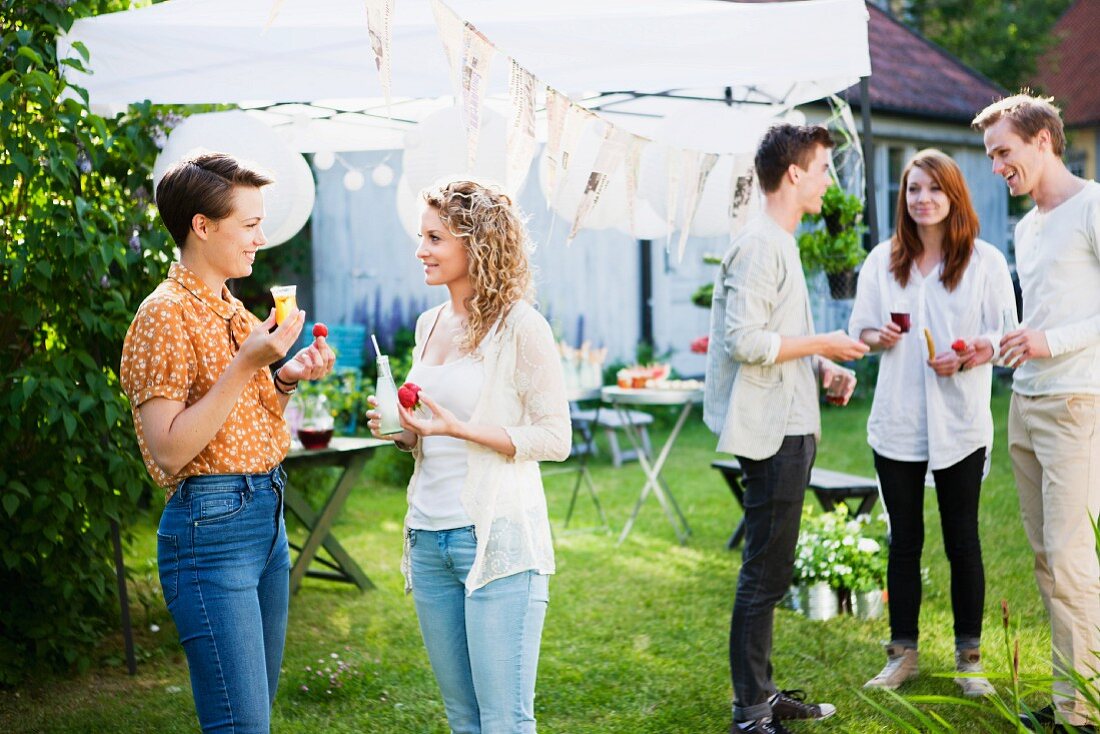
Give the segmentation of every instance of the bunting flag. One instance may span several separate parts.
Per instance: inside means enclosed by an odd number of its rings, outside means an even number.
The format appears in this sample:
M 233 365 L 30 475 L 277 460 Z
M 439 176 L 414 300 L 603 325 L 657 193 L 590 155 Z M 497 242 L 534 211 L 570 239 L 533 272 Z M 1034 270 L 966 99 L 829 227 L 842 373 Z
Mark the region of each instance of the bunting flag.
M 392 72 L 391 67 L 392 31 L 392 21 L 394 6 L 394 0 L 366 0 L 368 36 L 375 59 L 388 115 L 390 114 Z
M 697 211 L 700 199 L 708 178 L 719 158 L 718 154 L 690 151 L 689 167 L 683 179 L 683 185 L 690 188 L 687 192 L 681 225 L 681 233 L 678 250 L 678 261 L 682 261 L 691 227 Z
M 570 104 L 568 98 L 550 87 L 546 87 L 546 100 L 545 104 L 547 119 L 547 141 L 544 150 L 547 168 L 547 190 L 551 195 L 547 197 L 547 207 L 550 207 L 553 197 L 553 193 L 557 191 L 557 178 L 560 165 L 561 149 L 566 115 Z
M 479 139 L 482 107 L 488 82 L 489 68 L 495 49 L 489 41 L 471 25 L 467 23 L 464 29 L 461 79 L 462 97 L 461 109 L 467 135 L 467 146 L 468 168 L 473 169 L 476 160 Z
M 685 163 L 686 151 L 678 148 L 669 147 L 667 151 L 667 173 L 668 177 L 667 190 L 667 197 L 666 224 L 668 229 L 666 243 L 666 252 L 671 249 L 671 238 L 674 230 L 678 212 L 681 178 L 681 172 Z
M 532 156 L 536 145 L 535 128 L 536 77 L 511 59 L 509 86 L 512 113 L 506 143 L 506 165 L 505 188 L 511 194 L 516 194 L 528 173 Z
M 744 225 L 749 216 L 755 209 L 754 202 L 757 198 L 754 159 L 753 154 L 747 153 L 736 156 L 732 168 L 732 177 L 730 188 L 729 216 L 731 237 L 735 236 Z
M 450 69 L 452 92 L 457 105 L 461 95 L 460 75 L 464 26 L 460 18 L 456 15 L 440 0 L 432 0 L 431 7 L 445 55 Z
M 607 123 L 602 141 L 581 199 L 578 205 L 573 224 L 566 243 L 571 243 L 590 212 L 596 207 L 609 179 L 624 161 L 632 135 L 613 125 Z
M 591 121 L 601 121 L 595 114 L 583 107 L 567 100 L 568 106 L 566 112 L 561 142 L 560 167 L 563 173 L 569 169 L 573 152 L 576 148 L 584 128 Z
M 636 201 L 641 157 L 643 149 L 649 140 L 636 135 L 631 135 L 627 148 L 624 163 L 625 184 L 629 223 L 631 235 L 636 237 Z
M 267 19 L 260 35 L 265 35 L 273 24 L 282 8 L 286 0 L 274 0 Z

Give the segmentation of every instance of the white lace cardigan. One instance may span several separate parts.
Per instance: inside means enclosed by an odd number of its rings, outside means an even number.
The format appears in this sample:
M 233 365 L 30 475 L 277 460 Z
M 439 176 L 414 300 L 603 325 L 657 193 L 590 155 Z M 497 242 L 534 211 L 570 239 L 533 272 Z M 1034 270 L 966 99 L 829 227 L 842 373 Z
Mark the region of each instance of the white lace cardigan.
M 493 580 L 528 570 L 550 575 L 556 569 L 547 509 L 538 461 L 563 461 L 570 455 L 572 431 L 561 363 L 551 328 L 543 316 L 525 301 L 515 304 L 477 349 L 485 364 L 484 386 L 469 422 L 504 427 L 516 449 L 514 458 L 468 441 L 468 471 L 459 499 L 474 524 L 477 546 L 475 560 L 466 580 L 467 595 Z M 422 314 L 417 321 L 413 360 L 418 362 L 441 305 Z M 409 515 L 405 519 L 405 545 L 402 566 L 408 593 L 414 584 L 409 561 Z M 413 449 L 415 468 L 406 493 L 411 507 L 422 460 L 419 443 Z

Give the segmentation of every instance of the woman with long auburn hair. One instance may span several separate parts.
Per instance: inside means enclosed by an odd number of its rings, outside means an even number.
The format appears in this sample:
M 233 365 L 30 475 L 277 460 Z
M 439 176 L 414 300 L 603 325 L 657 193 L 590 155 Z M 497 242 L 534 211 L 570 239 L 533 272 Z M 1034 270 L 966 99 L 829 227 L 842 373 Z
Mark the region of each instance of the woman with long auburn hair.
M 403 432 L 382 437 L 378 411 L 367 412 L 372 433 L 414 453 L 415 467 L 408 489 L 403 569 L 452 732 L 467 734 L 533 734 L 536 730 L 533 706 L 540 638 L 549 600 L 549 576 L 555 569 L 549 521 L 538 461 L 563 461 L 571 451 L 569 411 L 558 348 L 547 320 L 532 306 L 530 243 L 520 212 L 498 188 L 462 179 L 424 191 L 418 257 L 428 285 L 446 286 L 450 299 L 419 316 L 409 381 L 420 386 L 419 399 L 426 410 L 399 409 Z
M 948 155 L 930 148 L 917 153 L 902 170 L 895 235 L 873 248 L 861 270 L 848 333 L 882 354 L 867 434 L 891 528 L 887 579 L 891 632 L 886 665 L 866 686 L 893 689 L 918 674 L 918 620 L 921 597 L 921 555 L 924 539 L 923 511 L 925 478 L 929 468 L 934 477 L 945 547 L 950 566 L 957 671 L 968 674 L 955 679 L 965 695 L 977 698 L 994 690 L 981 674 L 980 645 L 984 599 L 984 573 L 978 529 L 979 495 L 994 437 L 990 403 L 992 367 L 1007 311 L 1016 307 L 1006 259 L 996 247 L 977 238 L 979 224 L 961 169 Z

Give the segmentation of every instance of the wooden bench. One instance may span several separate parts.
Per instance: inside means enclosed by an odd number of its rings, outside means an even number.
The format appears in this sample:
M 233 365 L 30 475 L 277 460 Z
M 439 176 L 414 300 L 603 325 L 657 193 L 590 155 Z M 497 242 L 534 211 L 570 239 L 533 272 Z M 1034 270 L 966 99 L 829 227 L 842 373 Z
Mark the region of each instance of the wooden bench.
M 815 467 L 812 471 L 808 488 L 814 492 L 823 509 L 830 512 L 848 499 L 858 499 L 859 503 L 852 514 L 857 515 L 870 513 L 879 495 L 878 488 L 876 480 Z M 740 506 L 744 508 L 744 489 L 741 484 L 743 470 L 736 459 L 713 461 L 712 467 L 719 470 Z M 726 545 L 731 550 L 742 543 L 745 532 L 744 516 Z
M 620 467 L 625 461 L 638 460 L 635 450 L 620 447 L 617 432 L 625 427 L 618 411 L 607 407 L 603 407 L 593 410 L 571 409 L 571 418 L 575 426 L 586 436 L 593 427 L 604 429 L 612 456 L 612 462 L 615 467 Z M 628 420 L 637 428 L 643 446 L 648 456 L 653 454 L 646 426 L 653 422 L 653 416 L 643 411 L 632 411 L 625 411 Z M 589 442 L 593 449 L 595 454 L 595 444 Z

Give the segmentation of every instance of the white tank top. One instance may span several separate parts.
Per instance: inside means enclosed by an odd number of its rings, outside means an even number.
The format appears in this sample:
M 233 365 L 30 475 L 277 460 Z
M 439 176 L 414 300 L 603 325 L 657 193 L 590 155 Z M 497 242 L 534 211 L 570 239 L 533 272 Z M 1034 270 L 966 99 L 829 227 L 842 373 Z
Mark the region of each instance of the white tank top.
M 421 439 L 422 455 L 417 483 L 412 498 L 409 528 L 426 530 L 445 530 L 469 526 L 473 523 L 460 502 L 460 495 L 467 473 L 467 446 L 464 440 L 443 436 L 429 436 Z M 460 420 L 469 420 L 480 396 L 484 381 L 484 361 L 472 354 L 442 365 L 415 364 L 406 380 L 418 385 L 439 404 L 452 412 Z

